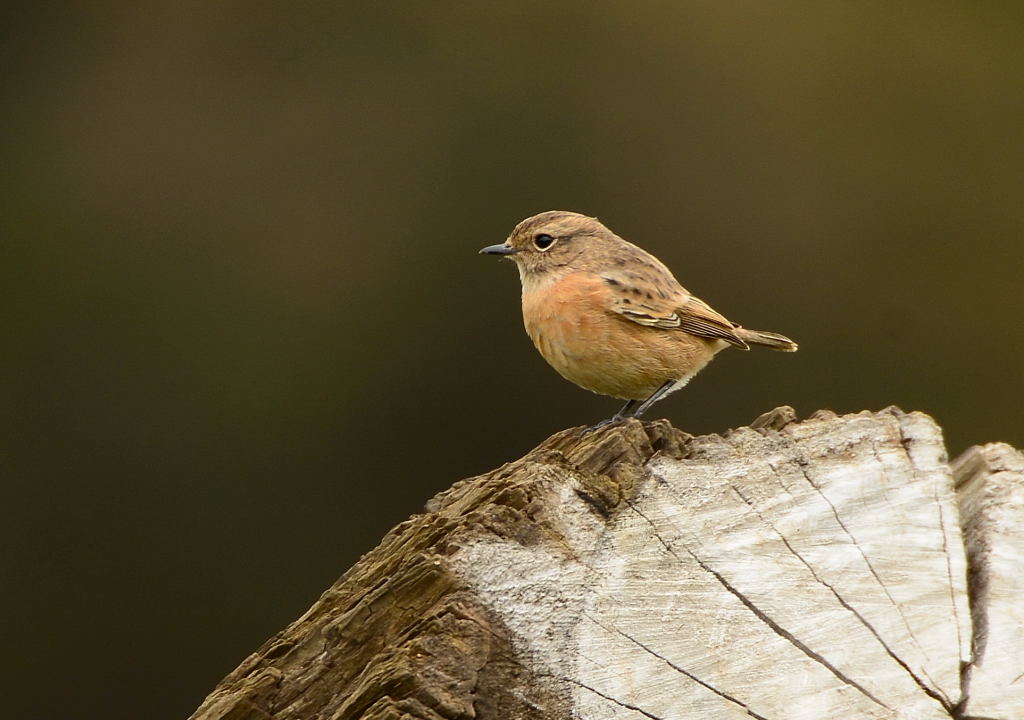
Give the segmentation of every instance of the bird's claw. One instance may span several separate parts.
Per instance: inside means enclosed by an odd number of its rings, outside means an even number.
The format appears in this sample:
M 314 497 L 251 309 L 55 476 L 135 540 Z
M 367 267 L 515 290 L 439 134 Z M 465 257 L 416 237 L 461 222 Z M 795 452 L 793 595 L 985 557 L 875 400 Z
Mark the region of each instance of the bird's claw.
M 588 434 L 605 427 L 620 423 L 626 418 L 617 414 L 611 418 L 606 419 L 588 427 L 583 432 L 583 434 Z

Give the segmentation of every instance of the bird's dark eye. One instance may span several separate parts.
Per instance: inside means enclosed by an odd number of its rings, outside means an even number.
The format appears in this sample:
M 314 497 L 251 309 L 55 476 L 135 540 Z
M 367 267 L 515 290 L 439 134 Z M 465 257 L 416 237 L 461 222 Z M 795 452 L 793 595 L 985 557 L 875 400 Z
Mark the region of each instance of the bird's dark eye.
M 535 236 L 534 239 L 534 245 L 541 250 L 545 250 L 551 246 L 556 240 L 551 235 L 542 233 Z

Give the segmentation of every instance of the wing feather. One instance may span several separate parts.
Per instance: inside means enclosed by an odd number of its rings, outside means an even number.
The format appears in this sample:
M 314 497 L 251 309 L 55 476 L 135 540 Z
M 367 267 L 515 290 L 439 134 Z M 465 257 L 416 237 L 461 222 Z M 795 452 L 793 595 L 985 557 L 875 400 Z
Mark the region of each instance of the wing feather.
M 737 326 L 697 297 L 691 295 L 681 286 L 664 266 L 659 264 L 644 267 L 644 272 L 610 271 L 603 272 L 601 276 L 607 285 L 611 298 L 611 310 L 628 320 L 645 326 L 666 329 L 678 329 L 696 336 L 711 339 L 719 339 L 741 348 L 748 349 L 748 345 L 736 332 Z

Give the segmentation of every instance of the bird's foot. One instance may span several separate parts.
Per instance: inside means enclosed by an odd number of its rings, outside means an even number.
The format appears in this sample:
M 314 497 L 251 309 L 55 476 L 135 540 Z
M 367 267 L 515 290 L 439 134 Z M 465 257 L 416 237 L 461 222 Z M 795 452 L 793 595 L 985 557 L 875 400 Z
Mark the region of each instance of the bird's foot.
M 599 422 L 584 429 L 583 434 L 588 434 L 605 427 L 623 422 L 622 421 L 628 417 L 617 414 L 611 418 L 606 419 Z

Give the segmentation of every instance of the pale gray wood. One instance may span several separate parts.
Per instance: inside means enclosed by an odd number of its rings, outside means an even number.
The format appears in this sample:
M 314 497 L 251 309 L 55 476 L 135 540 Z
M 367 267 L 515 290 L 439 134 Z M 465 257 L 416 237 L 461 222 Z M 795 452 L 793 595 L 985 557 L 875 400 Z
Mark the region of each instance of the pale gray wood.
M 1024 455 L 1005 444 L 989 444 L 968 450 L 955 461 L 953 469 L 960 498 L 962 520 L 971 570 L 971 591 L 975 636 L 975 658 L 967 673 L 968 695 L 964 710 L 967 716 L 1009 718 L 1024 718 L 1024 556 Z
M 572 501 L 573 478 L 550 478 L 550 493 L 564 525 L 557 544 L 527 546 L 483 540 L 456 557 L 456 568 L 521 640 L 523 652 L 548 673 L 572 684 L 576 718 L 683 717 L 683 711 L 709 717 L 822 718 L 947 718 L 960 697 L 960 664 L 970 658 L 970 628 L 964 556 L 957 529 L 957 508 L 939 430 L 926 416 L 888 411 L 840 418 L 824 414 L 812 421 L 760 432 L 750 429 L 693 439 L 686 459 L 655 458 L 623 508 L 608 523 Z

